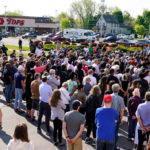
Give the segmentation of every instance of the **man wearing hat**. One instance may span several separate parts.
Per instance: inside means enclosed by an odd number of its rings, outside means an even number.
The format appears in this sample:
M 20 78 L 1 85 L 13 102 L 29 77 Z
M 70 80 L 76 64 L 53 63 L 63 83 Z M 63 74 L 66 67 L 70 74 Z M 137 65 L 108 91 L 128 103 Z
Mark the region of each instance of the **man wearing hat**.
M 79 100 L 75 100 L 73 103 L 73 111 L 67 112 L 64 117 L 63 125 L 63 129 L 67 142 L 67 150 L 82 150 L 82 140 L 81 136 L 84 130 L 85 118 L 80 112 L 79 114 L 80 105 L 81 107 L 81 102 Z
M 21 109 L 22 98 L 23 90 L 25 87 L 23 80 L 24 80 L 23 71 L 24 73 L 24 68 L 21 64 L 18 68 L 18 72 L 17 73 L 16 72 L 14 76 L 15 88 L 15 106 L 14 107 L 16 112 L 18 112 L 22 113 L 23 111 Z
M 111 108 L 112 100 L 112 96 L 110 95 L 105 95 L 103 100 L 104 106 L 105 107 L 98 108 L 96 111 L 96 117 L 95 122 L 97 125 L 97 144 L 96 149 L 99 150 L 104 150 L 106 146 L 106 150 L 114 150 L 115 146 L 115 134 L 116 124 L 119 120 L 119 117 L 117 111 L 115 109 Z

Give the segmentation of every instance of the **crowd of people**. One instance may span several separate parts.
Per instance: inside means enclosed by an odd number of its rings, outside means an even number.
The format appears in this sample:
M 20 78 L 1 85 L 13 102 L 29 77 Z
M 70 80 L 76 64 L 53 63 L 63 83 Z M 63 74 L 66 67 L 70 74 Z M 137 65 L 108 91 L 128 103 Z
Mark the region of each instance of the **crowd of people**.
M 8 58 L 7 51 L 0 50 L 1 78 L 4 84 L 4 94 L 6 98 L 6 106 L 14 106 L 14 111 L 19 114 L 24 112 L 22 105 L 22 100 L 26 100 L 26 116 L 33 122 L 37 120 L 37 133 L 42 134 L 41 126 L 42 120 L 42 116 L 45 116 L 46 134 L 49 136 L 53 136 L 54 145 L 64 146 L 65 144 L 62 140 L 62 130 L 65 136 L 68 150 L 80 150 L 84 149 L 82 145 L 82 134 L 85 129 L 86 131 L 86 137 L 85 142 L 96 146 L 97 150 L 118 150 L 118 134 L 120 125 L 123 124 L 123 118 L 127 113 L 128 121 L 128 140 L 134 141 L 134 150 L 141 150 L 147 147 L 147 150 L 150 150 L 150 90 L 150 47 L 145 48 L 148 50 L 129 52 L 120 52 L 119 50 L 109 51 L 100 47 L 95 50 L 91 47 L 79 48 L 76 50 L 69 49 L 68 47 L 53 49 L 53 48 L 46 54 L 42 48 L 42 45 L 39 44 L 34 53 L 29 53 L 27 58 L 23 58 L 22 50 L 17 58 L 15 49 Z M 33 146 L 28 138 L 27 127 L 26 123 L 17 125 L 12 139 L 9 143 L 7 147 L 8 150 L 15 150 L 15 147 L 22 147 L 18 150 L 33 150 Z M 50 121 L 53 121 L 53 135 L 50 127 Z M 0 112 L 0 125 L 2 125 L 2 120 L 1 109 Z M 37 111 L 37 116 L 35 115 L 35 111 Z M 91 131 L 93 139 L 91 138 Z M 22 48 L 20 44 L 20 49 Z

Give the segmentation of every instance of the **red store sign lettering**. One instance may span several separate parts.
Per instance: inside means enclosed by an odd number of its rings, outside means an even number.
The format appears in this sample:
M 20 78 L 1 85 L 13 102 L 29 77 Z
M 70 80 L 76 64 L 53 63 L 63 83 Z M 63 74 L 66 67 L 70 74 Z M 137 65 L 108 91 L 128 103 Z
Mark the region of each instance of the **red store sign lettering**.
M 23 26 L 25 21 L 23 20 L 15 19 L 11 18 L 7 18 L 7 20 L 6 20 L 8 25 L 18 25 Z M 4 18 L 0 18 L 0 25 L 3 25 L 5 21 Z

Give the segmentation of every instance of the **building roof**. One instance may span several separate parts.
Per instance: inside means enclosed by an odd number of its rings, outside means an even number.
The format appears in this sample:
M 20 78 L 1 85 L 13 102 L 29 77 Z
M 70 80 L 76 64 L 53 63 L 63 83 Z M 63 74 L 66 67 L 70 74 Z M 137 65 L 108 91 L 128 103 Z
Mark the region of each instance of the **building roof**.
M 110 23 L 114 23 L 118 24 L 119 23 L 115 16 L 107 14 L 104 14 L 103 17 L 106 22 Z

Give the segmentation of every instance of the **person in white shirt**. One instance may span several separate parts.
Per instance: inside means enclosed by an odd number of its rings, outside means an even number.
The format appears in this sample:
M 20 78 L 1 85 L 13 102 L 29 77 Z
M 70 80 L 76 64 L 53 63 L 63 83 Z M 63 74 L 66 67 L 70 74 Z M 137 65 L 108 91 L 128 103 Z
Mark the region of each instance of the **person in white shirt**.
M 22 124 L 18 124 L 15 129 L 13 137 L 14 138 L 10 140 L 7 146 L 7 149 L 5 150 L 34 150 L 34 148 L 28 137 L 27 125 L 24 123 Z
M 61 100 L 62 98 L 63 102 L 66 106 L 65 112 L 68 112 L 70 110 L 69 105 L 71 99 L 69 95 L 69 93 L 67 89 L 68 88 L 68 84 L 69 83 L 65 82 L 61 85 L 63 86 L 60 88 L 61 96 Z
M 98 59 L 95 59 L 94 62 L 94 64 L 92 65 L 95 69 L 95 73 L 99 75 L 100 74 L 99 63 Z
M 88 76 L 84 77 L 83 80 L 83 85 L 87 84 L 86 83 L 86 78 L 90 77 L 89 78 L 92 80 L 90 82 L 91 86 L 98 84 L 97 83 L 96 79 L 93 75 L 93 70 L 91 68 L 88 72 Z
M 37 48 L 36 49 L 35 54 L 38 56 L 42 56 L 42 48 L 41 50 L 40 46 Z
M 68 61 L 67 70 L 72 70 L 73 73 L 74 71 L 74 67 L 71 63 L 71 61 Z

